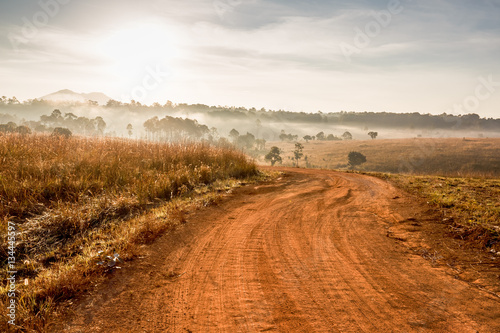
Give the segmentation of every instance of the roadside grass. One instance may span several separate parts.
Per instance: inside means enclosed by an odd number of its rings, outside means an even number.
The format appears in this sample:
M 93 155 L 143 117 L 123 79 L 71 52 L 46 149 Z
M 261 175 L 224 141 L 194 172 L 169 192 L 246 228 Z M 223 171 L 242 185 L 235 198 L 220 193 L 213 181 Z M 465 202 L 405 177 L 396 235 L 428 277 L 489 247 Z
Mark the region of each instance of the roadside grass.
M 496 252 L 500 252 L 500 179 L 464 177 L 419 176 L 399 174 L 393 174 L 367 173 L 388 180 L 399 187 L 426 200 L 430 204 L 441 210 L 443 218 L 442 222 L 448 225 L 453 235 L 464 240 L 476 246 Z
M 57 312 L 58 305 L 79 295 L 121 264 L 114 255 L 125 261 L 132 259 L 143 245 L 151 242 L 165 231 L 185 222 L 184 215 L 185 210 L 216 203 L 227 192 L 244 181 L 261 177 L 255 165 L 240 152 L 196 143 L 168 144 L 118 139 L 60 138 L 41 135 L 25 136 L 14 134 L 0 136 L 0 221 L 2 276 L 1 294 L 0 331 L 44 331 L 48 316 Z M 8 326 L 7 308 L 9 287 L 7 283 L 8 271 L 8 221 L 16 225 L 15 268 L 16 272 L 16 327 Z

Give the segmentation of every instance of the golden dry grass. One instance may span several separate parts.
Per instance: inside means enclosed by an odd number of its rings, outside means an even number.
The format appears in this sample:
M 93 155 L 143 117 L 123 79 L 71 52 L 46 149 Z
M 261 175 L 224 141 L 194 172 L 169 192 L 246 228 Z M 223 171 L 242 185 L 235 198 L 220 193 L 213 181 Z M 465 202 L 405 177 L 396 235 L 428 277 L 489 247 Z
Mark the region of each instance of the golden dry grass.
M 111 268 L 96 264 L 108 255 L 119 253 L 125 261 L 133 257 L 138 246 L 150 242 L 167 229 L 183 222 L 183 211 L 187 206 L 206 205 L 217 201 L 224 191 L 237 184 L 236 180 L 257 175 L 256 165 L 240 152 L 196 143 L 182 144 L 167 144 L 117 139 L 61 138 L 42 135 L 24 136 L 13 134 L 0 136 L 0 212 L 2 248 L 0 258 L 3 267 L 1 297 L 1 307 L 6 309 L 8 300 L 7 271 L 7 244 L 8 223 L 15 224 L 17 233 L 16 245 L 17 313 L 17 329 L 42 331 L 48 315 L 54 312 L 58 304 L 79 294 L 92 282 L 98 281 Z M 7 323 L 6 311 L 1 311 L 0 316 L 3 324 Z M 14 329 L 10 325 L 1 329 Z
M 420 175 L 463 176 L 500 177 L 500 138 L 484 139 L 474 139 L 452 138 L 437 139 L 417 138 L 415 139 L 405 139 L 350 141 L 312 141 L 304 144 L 304 151 L 309 167 L 335 169 L 347 169 L 347 156 L 350 151 L 359 151 L 367 157 L 367 162 L 356 169 L 363 171 L 418 174 Z M 287 158 L 292 156 L 294 143 L 273 142 L 267 144 L 268 148 L 275 145 L 285 151 L 283 162 L 291 166 L 293 162 Z M 303 158 L 300 162 L 300 166 L 305 167 L 306 163 Z

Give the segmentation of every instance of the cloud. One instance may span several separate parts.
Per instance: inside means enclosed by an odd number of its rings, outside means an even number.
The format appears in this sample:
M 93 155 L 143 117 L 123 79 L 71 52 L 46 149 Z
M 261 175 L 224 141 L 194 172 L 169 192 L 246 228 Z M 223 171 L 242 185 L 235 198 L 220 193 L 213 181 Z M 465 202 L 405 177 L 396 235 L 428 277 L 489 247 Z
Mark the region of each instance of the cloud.
M 355 46 L 358 32 L 366 33 L 366 25 L 377 23 L 377 14 L 388 10 L 389 0 L 367 1 L 230 0 L 144 1 L 121 0 L 69 2 L 50 22 L 16 52 L 8 40 L 9 33 L 21 31 L 24 17 L 31 18 L 40 8 L 37 3 L 23 0 L 0 5 L 0 72 L 11 81 L 0 86 L 7 93 L 35 97 L 44 89 L 100 90 L 114 96 L 130 90 L 145 74 L 144 66 L 166 65 L 172 74 L 158 90 L 149 93 L 147 101 L 170 99 L 180 102 L 192 102 L 279 107 L 286 106 L 307 111 L 350 109 L 426 110 L 438 112 L 454 100 L 461 100 L 475 84 L 478 76 L 491 74 L 500 78 L 500 65 L 497 60 L 500 49 L 500 0 L 480 0 L 472 2 L 465 0 L 401 1 L 402 11 L 390 16 L 390 22 L 370 37 L 369 43 L 353 54 L 349 62 L 339 46 L 343 43 Z M 491 114 L 497 111 L 489 107 L 479 111 Z

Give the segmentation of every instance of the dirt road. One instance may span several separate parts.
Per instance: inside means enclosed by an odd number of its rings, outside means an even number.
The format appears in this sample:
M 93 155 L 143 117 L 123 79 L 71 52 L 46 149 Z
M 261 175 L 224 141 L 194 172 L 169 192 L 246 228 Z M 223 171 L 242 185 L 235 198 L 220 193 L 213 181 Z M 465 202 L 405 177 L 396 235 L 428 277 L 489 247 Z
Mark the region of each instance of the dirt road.
M 390 236 L 393 228 L 403 221 L 413 221 L 413 227 L 418 230 L 423 208 L 409 197 L 382 180 L 359 175 L 313 170 L 285 169 L 286 175 L 272 184 L 247 186 L 218 206 L 207 208 L 189 215 L 187 224 L 156 242 L 148 251 L 147 256 L 118 271 L 105 285 L 79 305 L 74 316 L 65 326 L 67 332 L 458 332 L 500 332 L 500 299 L 455 278 L 441 268 L 432 266 L 430 261 L 408 250 L 404 243 Z

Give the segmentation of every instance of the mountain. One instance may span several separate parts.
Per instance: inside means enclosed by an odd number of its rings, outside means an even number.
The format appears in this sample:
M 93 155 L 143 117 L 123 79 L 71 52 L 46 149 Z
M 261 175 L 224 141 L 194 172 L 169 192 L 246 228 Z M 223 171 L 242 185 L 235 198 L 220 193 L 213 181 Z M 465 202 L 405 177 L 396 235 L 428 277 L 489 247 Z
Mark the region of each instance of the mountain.
M 77 93 L 71 90 L 65 89 L 66 90 L 61 90 L 57 92 L 49 94 L 39 98 L 40 99 L 52 101 L 60 101 L 79 102 L 96 101 L 101 105 L 105 105 L 111 98 L 104 94 L 99 92 L 85 93 Z

